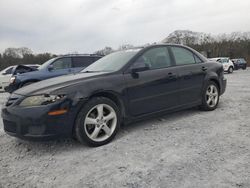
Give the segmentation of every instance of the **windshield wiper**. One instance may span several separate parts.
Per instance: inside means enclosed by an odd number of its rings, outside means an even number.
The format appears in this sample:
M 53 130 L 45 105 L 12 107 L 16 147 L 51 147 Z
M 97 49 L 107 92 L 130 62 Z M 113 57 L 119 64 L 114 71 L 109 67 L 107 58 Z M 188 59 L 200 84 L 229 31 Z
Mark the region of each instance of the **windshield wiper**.
M 105 70 L 99 71 L 91 71 L 87 70 L 82 72 L 83 73 L 89 73 L 102 72 L 112 72 L 110 71 Z
M 86 70 L 88 71 L 83 71 L 83 73 L 88 73 L 101 72 L 99 71 L 92 71 Z

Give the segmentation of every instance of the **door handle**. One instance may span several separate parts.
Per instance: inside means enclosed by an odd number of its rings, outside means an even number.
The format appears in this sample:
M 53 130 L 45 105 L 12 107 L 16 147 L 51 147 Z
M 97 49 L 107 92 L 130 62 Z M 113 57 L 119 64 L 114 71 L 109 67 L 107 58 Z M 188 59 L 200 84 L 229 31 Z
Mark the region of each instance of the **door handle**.
M 206 71 L 207 69 L 208 68 L 203 66 L 202 69 L 202 71 Z
M 172 79 L 176 78 L 176 74 L 175 74 L 171 72 L 168 73 L 168 78 L 171 79 Z

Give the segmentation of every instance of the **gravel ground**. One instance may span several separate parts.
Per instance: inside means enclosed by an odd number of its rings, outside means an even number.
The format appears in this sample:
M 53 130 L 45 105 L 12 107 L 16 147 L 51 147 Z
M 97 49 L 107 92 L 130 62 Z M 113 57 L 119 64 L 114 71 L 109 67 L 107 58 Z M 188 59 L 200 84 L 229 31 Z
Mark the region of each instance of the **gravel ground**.
M 222 96 L 218 109 L 212 112 L 202 112 L 195 108 L 124 126 L 112 143 L 98 148 L 90 148 L 79 144 L 73 140 L 63 140 L 47 142 L 27 142 L 9 136 L 4 133 L 1 120 L 0 125 L 0 187 L 104 187 L 108 188 L 117 187 L 145 188 L 150 187 L 244 187 L 250 188 L 250 68 L 246 71 L 238 71 L 226 76 L 228 80 L 227 92 Z M 0 94 L 0 104 L 4 103 L 7 94 Z

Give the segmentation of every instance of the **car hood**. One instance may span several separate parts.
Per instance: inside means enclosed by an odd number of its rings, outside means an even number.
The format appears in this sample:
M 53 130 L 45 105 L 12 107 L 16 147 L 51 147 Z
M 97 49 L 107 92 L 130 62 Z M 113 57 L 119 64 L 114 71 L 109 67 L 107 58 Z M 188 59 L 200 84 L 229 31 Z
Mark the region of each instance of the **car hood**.
M 0 83 L 5 82 L 9 82 L 11 75 L 12 74 L 7 74 L 9 75 L 0 75 Z
M 108 73 L 106 72 L 96 72 L 94 73 L 82 73 L 67 75 L 62 76 L 44 80 L 24 87 L 19 89 L 14 92 L 16 94 L 25 96 L 41 94 L 48 94 L 52 92 L 53 91 L 61 89 L 68 86 L 72 86 L 74 84 L 85 81 L 85 80 L 92 79 L 99 75 L 106 74 Z

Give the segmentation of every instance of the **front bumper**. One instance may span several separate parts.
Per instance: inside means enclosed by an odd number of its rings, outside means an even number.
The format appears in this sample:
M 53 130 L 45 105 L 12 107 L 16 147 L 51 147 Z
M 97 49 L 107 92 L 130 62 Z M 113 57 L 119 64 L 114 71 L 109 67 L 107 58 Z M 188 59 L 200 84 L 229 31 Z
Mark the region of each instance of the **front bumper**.
M 224 72 L 228 72 L 229 68 L 229 66 L 223 66 L 223 68 Z
M 23 139 L 36 140 L 44 140 L 61 137 L 67 137 L 72 135 L 72 130 L 75 116 L 74 112 L 70 111 L 66 113 L 61 115 L 53 116 L 48 115 L 48 111 L 49 112 L 59 106 L 47 105 L 49 106 L 29 107 L 21 107 L 17 106 L 11 107 L 4 107 L 2 110 L 2 116 L 4 127 L 5 132 L 10 135 L 16 137 Z
M 0 83 L 0 92 L 4 92 L 6 90 L 4 89 L 7 85 L 8 86 L 9 83 L 7 82 L 4 82 Z
M 4 88 L 5 91 L 11 93 L 18 89 L 19 88 L 17 84 L 11 84 L 5 87 Z

